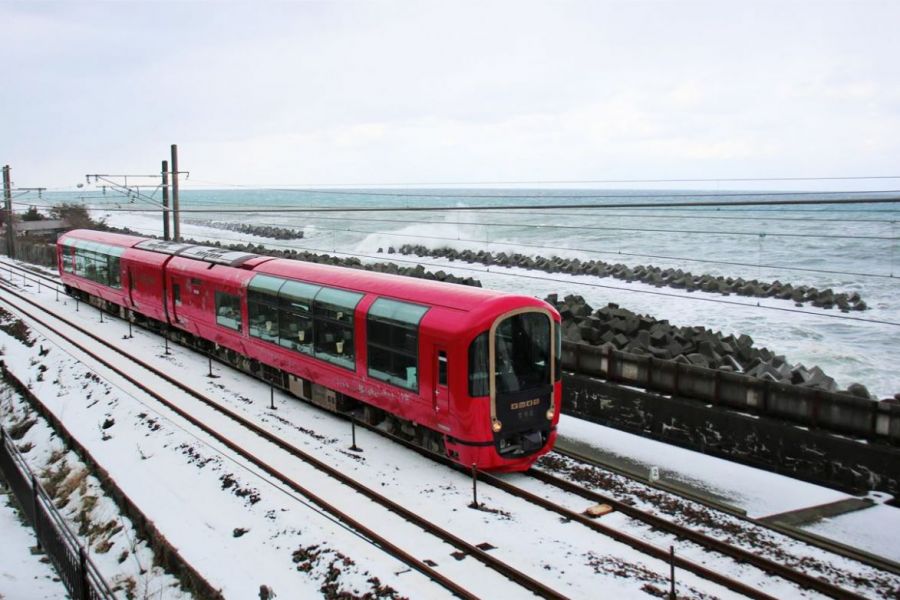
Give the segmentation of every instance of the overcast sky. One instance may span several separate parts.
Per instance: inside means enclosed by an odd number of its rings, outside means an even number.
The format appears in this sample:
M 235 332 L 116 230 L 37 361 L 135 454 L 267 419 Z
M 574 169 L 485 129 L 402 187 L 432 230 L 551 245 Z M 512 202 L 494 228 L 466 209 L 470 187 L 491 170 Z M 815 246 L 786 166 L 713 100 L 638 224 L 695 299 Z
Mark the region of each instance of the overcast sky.
M 242 2 L 14 2 L 0 0 L 4 84 L 0 89 L 0 162 L 11 165 L 17 186 L 74 186 L 88 173 L 145 173 L 157 171 L 172 142 L 179 144 L 181 167 L 191 171 L 191 183 L 272 184 L 377 183 L 884 175 L 900 174 L 900 2 L 625 1 L 461 2 L 400 1 Z

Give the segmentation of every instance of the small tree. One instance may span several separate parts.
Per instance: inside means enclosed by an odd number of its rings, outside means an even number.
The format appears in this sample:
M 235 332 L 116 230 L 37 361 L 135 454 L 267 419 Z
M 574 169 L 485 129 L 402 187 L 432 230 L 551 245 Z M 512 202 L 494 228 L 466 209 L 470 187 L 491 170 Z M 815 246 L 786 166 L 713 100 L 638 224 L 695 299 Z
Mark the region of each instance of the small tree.
M 44 220 L 45 216 L 36 209 L 38 208 L 31 206 L 22 217 L 22 221 L 35 221 Z
M 92 219 L 87 209 L 82 205 L 75 203 L 64 203 L 53 206 L 50 211 L 52 218 L 66 220 L 70 227 L 76 229 L 83 228 L 103 230 L 107 228 L 105 221 L 96 221 Z

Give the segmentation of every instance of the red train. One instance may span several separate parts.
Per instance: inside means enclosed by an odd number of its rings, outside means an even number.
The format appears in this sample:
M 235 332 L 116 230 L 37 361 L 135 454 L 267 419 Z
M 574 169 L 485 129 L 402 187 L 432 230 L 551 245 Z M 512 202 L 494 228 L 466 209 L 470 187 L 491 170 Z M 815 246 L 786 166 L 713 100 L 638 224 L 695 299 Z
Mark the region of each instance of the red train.
M 370 423 L 386 427 L 469 466 L 498 471 L 525 470 L 555 442 L 560 404 L 560 316 L 551 306 L 537 299 L 476 288 L 180 243 L 88 230 L 73 230 L 60 237 L 57 246 L 59 272 L 68 292 L 170 335 L 331 411 L 354 414 Z

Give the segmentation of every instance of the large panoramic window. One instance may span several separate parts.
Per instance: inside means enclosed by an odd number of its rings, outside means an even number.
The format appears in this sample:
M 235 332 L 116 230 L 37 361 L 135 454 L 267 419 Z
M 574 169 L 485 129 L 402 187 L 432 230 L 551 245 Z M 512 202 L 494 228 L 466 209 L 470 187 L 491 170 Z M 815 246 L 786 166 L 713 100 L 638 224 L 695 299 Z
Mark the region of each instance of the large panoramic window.
M 294 281 L 285 281 L 279 292 L 279 342 L 281 346 L 297 351 L 309 354 L 314 354 L 313 341 L 313 329 L 312 308 L 313 300 L 322 288 L 315 285 Z
M 241 309 L 239 296 L 217 291 L 215 294 L 216 316 L 216 322 L 220 325 L 239 331 L 241 330 Z
M 280 279 L 263 275 L 257 275 L 251 281 L 248 287 L 248 326 L 250 335 L 269 342 L 278 343 L 279 335 L 279 308 L 278 293 L 285 281 Z
M 378 298 L 369 309 L 367 320 L 367 338 L 368 374 L 372 377 L 414 391 L 419 390 L 418 373 L 418 326 L 428 307 L 382 298 Z
M 121 288 L 121 273 L 120 258 L 123 248 L 82 240 L 72 240 L 64 245 L 64 270 L 102 285 L 115 288 Z M 70 256 L 74 252 L 74 268 L 73 270 Z
M 248 305 L 249 333 L 253 337 L 348 368 L 354 368 L 353 313 L 363 294 L 259 274 L 251 280 L 248 289 Z
M 353 316 L 355 308 L 363 294 L 330 288 L 322 288 L 314 300 L 314 317 L 315 351 L 316 357 L 349 368 L 354 368 L 354 353 Z

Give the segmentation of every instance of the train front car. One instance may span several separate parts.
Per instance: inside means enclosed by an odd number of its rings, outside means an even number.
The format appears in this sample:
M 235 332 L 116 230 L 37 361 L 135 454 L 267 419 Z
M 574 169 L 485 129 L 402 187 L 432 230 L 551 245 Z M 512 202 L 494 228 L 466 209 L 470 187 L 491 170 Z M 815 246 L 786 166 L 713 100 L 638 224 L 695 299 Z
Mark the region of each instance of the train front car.
M 516 471 L 526 470 L 542 455 L 550 451 L 555 441 L 560 409 L 561 391 L 559 364 L 560 346 L 559 315 L 552 307 L 538 300 L 519 297 L 505 297 L 500 302 L 520 305 L 495 315 L 483 331 L 475 336 L 468 345 L 468 401 L 482 409 L 477 412 L 480 423 L 474 428 L 490 440 L 479 447 L 447 444 L 453 453 L 458 453 L 460 462 L 487 470 Z

